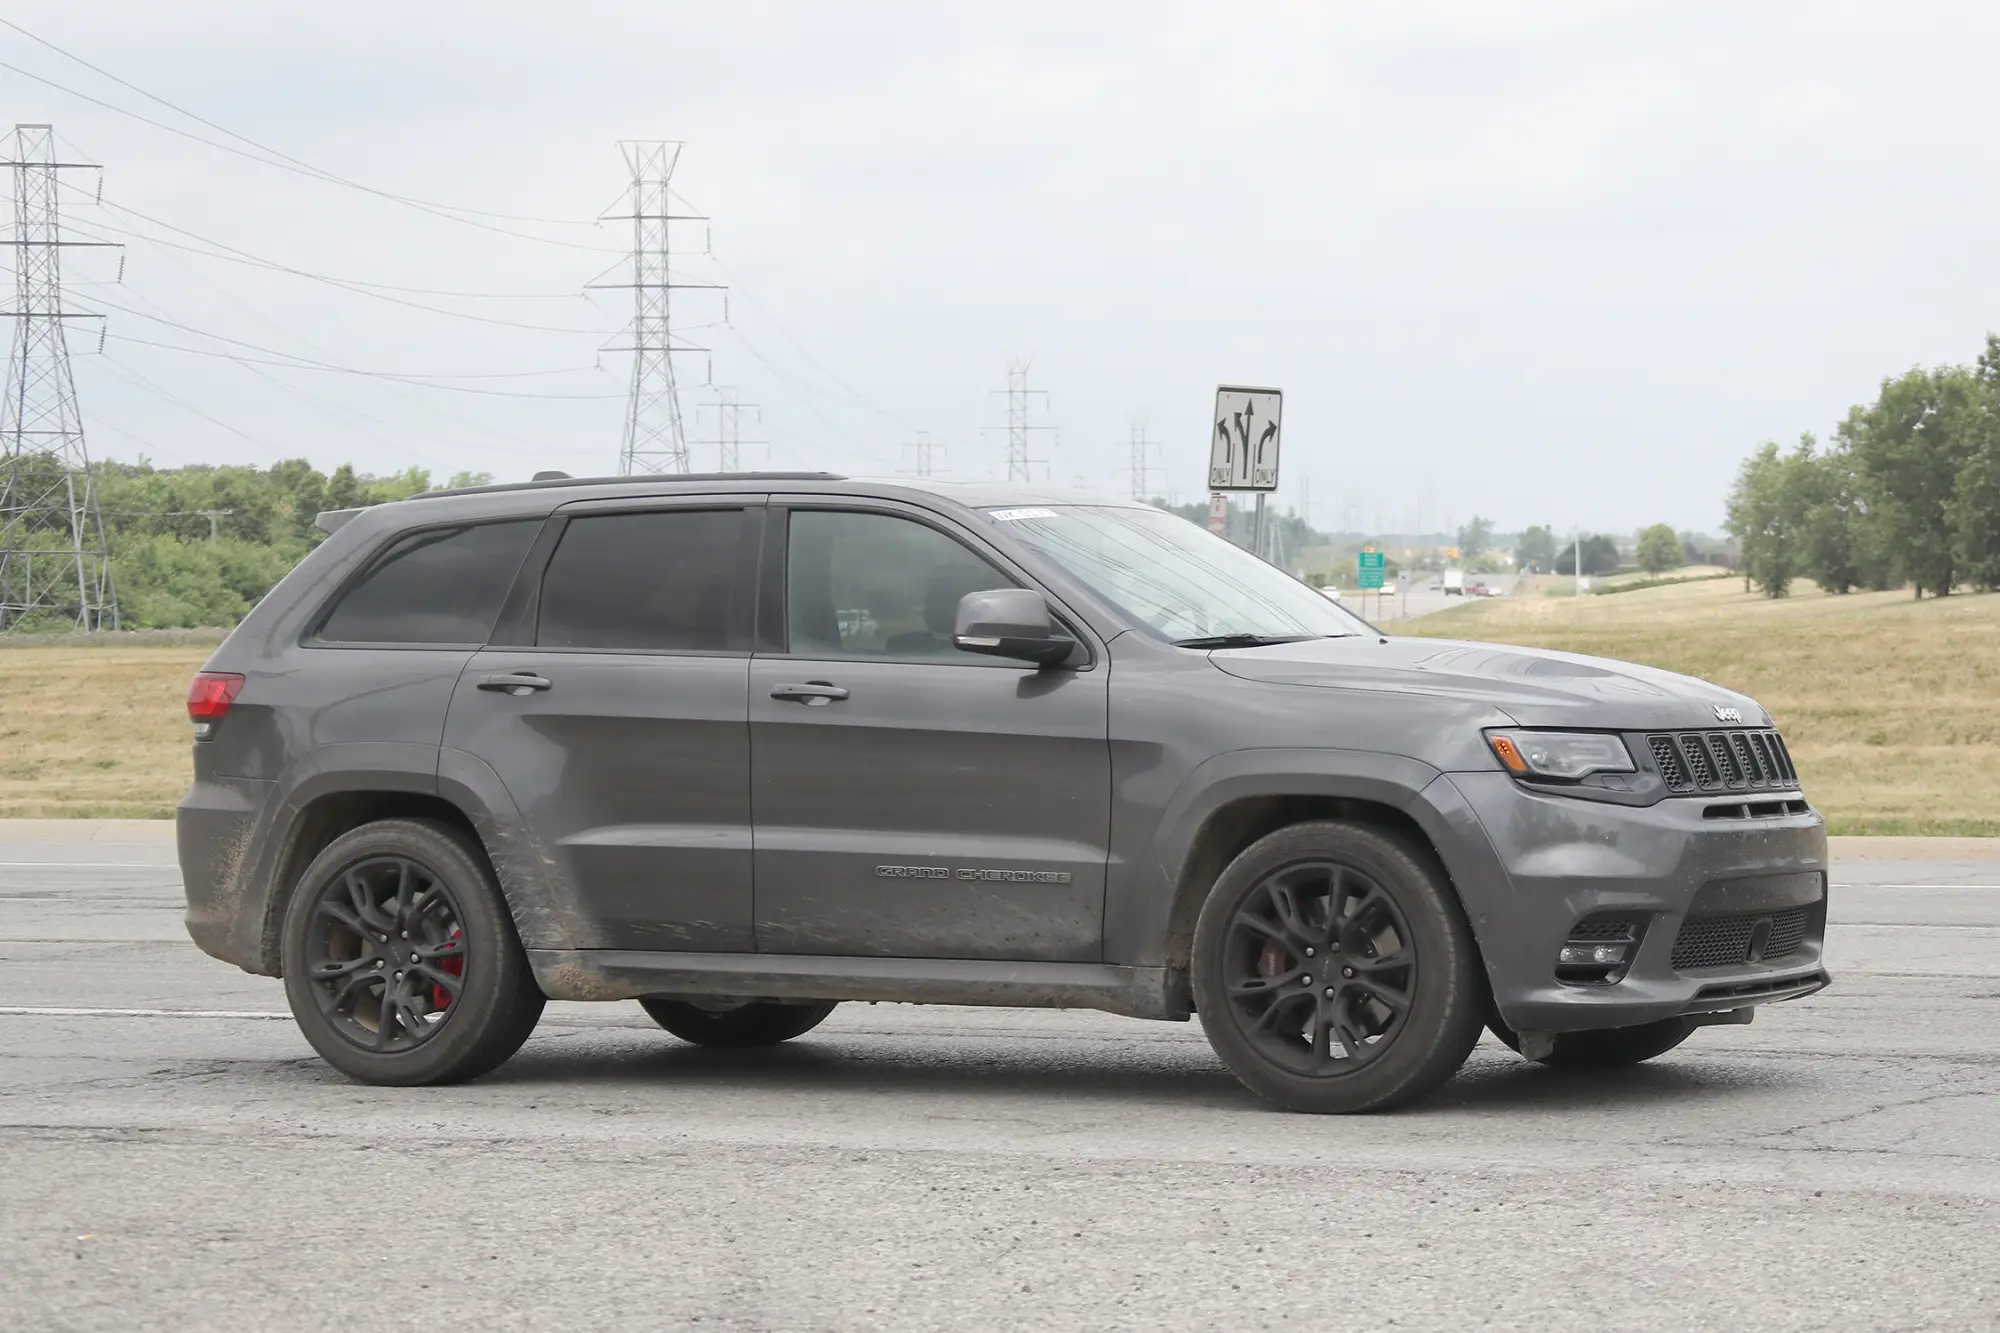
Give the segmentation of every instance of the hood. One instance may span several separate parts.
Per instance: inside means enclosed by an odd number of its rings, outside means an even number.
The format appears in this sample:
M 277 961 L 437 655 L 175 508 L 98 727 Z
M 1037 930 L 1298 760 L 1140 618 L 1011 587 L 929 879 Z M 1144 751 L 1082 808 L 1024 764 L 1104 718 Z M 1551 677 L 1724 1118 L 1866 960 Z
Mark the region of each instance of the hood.
M 1545 650 L 1472 642 L 1362 635 L 1212 652 L 1211 663 L 1224 672 L 1247 680 L 1315 688 L 1444 696 L 1491 704 L 1524 726 L 1638 730 L 1717 727 L 1716 708 L 1738 708 L 1746 725 L 1770 725 L 1769 714 L 1747 697 L 1692 677 L 1620 661 Z

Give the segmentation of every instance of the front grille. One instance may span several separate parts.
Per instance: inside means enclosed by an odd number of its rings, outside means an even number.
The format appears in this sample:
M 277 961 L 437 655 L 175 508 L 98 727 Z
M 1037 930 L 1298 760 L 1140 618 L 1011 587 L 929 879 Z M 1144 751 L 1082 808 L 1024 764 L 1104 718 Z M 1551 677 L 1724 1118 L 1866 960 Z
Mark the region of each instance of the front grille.
M 1751 946 L 1760 922 L 1769 921 L 1768 933 L 1757 961 L 1769 961 L 1786 957 L 1798 950 L 1809 927 L 1810 907 L 1794 907 L 1766 913 L 1747 913 L 1689 917 L 1683 924 L 1675 941 L 1670 961 L 1675 970 L 1746 964 L 1751 961 Z
M 1809 813 L 1810 806 L 1802 799 L 1770 799 L 1758 801 L 1735 801 L 1724 803 L 1712 803 L 1704 807 L 1702 813 L 1704 819 L 1750 819 L 1784 817 Z
M 1669 792 L 1680 793 L 1795 789 L 1798 785 L 1798 777 L 1779 734 L 1774 729 L 1657 733 L 1645 737 L 1654 764 Z

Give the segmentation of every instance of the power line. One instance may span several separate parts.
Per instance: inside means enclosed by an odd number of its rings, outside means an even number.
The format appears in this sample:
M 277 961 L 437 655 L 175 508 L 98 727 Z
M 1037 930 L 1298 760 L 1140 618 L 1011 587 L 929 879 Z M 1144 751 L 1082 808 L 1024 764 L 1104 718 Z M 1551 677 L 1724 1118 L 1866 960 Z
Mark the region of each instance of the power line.
M 176 244 L 129 229 L 94 221 L 90 225 L 97 231 L 128 237 L 153 245 L 172 247 L 211 258 L 246 264 L 270 271 L 282 272 L 403 307 L 484 324 L 534 331 L 602 336 L 606 330 L 541 324 L 445 308 L 411 300 L 344 279 L 315 274 L 237 251 L 240 258 Z M 99 201 L 103 205 L 189 236 L 195 234 L 108 201 Z M 224 249 L 234 249 L 210 238 L 194 237 Z M 584 300 L 583 294 L 578 292 L 569 299 Z
M 92 203 L 216 248 L 206 250 L 93 219 L 89 224 L 91 228 L 212 259 L 264 269 L 341 287 L 475 300 L 527 300 L 588 301 L 582 291 L 546 292 L 494 292 L 414 287 L 320 273 L 259 256 L 160 219 L 120 203 L 92 195 Z
M 583 373 L 601 373 L 601 368 L 595 365 L 527 371 L 505 372 L 419 374 L 365 369 L 309 358 L 219 334 L 94 296 L 96 305 L 256 353 L 262 357 L 183 346 L 124 335 L 110 335 L 114 341 L 182 353 L 288 368 L 358 376 L 425 388 L 499 396 L 564 400 L 599 400 L 621 396 L 617 394 L 564 394 L 518 393 L 434 382 L 442 380 L 479 380 L 544 377 Z
M 593 225 L 575 220 L 531 218 L 440 204 L 366 185 L 268 147 L 184 109 L 69 52 L 2 17 L 4 25 L 93 72 L 201 124 L 259 150 L 253 153 L 147 116 L 0 60 L 0 66 L 35 82 L 171 134 L 273 168 L 355 190 L 435 216 L 500 235 L 569 248 L 613 253 L 609 247 L 590 245 L 521 232 L 477 220 L 481 216 L 548 225 Z

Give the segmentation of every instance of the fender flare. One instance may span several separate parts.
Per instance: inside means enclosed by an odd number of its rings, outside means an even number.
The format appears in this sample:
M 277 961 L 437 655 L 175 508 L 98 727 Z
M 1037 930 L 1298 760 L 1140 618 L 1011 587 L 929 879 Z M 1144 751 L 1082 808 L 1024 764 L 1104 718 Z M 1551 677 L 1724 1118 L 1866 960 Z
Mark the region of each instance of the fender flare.
M 1226 752 L 1206 760 L 1184 777 L 1157 824 L 1135 881 L 1140 887 L 1117 921 L 1107 919 L 1107 946 L 1115 937 L 1139 946 L 1133 965 L 1167 966 L 1180 934 L 1188 932 L 1207 886 L 1187 883 L 1191 857 L 1211 820 L 1233 803 L 1254 798 L 1346 799 L 1389 808 L 1407 817 L 1430 845 L 1456 894 L 1484 954 L 1483 927 L 1492 903 L 1495 873 L 1505 880 L 1486 837 L 1465 801 L 1440 770 L 1417 759 L 1380 752 L 1321 748 L 1262 748 Z

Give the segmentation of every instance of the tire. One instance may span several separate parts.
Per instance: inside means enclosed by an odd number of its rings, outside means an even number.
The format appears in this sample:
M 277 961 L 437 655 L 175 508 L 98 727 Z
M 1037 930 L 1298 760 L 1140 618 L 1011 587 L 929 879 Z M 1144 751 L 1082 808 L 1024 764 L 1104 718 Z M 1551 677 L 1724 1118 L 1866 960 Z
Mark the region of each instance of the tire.
M 1643 1025 L 1555 1034 L 1554 1051 L 1535 1062 L 1553 1068 L 1578 1069 L 1614 1069 L 1642 1063 L 1676 1048 L 1696 1030 L 1696 1024 L 1688 1018 L 1674 1018 Z M 1489 1028 L 1501 1042 L 1519 1051 L 1518 1035 L 1501 1023 L 1489 1022 Z
M 1313 1113 L 1354 1113 L 1384 1110 L 1421 1098 L 1445 1083 L 1463 1064 L 1480 1035 L 1484 995 L 1475 944 L 1454 893 L 1429 855 L 1373 827 L 1314 821 L 1288 827 L 1262 838 L 1236 857 L 1218 878 L 1198 915 L 1191 964 L 1196 1006 L 1208 1039 L 1225 1066 L 1251 1091 L 1288 1110 Z
M 469 834 L 439 821 L 397 818 L 364 825 L 336 838 L 308 866 L 291 896 L 282 926 L 283 973 L 289 1006 L 308 1041 L 331 1066 L 363 1083 L 402 1086 L 450 1083 L 482 1076 L 507 1060 L 532 1033 L 545 1004 L 486 856 Z
M 660 997 L 644 997 L 638 1001 L 647 1014 L 661 1027 L 679 1039 L 704 1047 L 736 1049 L 772 1046 L 802 1035 L 819 1025 L 836 1008 L 836 1001 L 802 1002 L 751 1001 L 724 1008 L 709 1008 L 697 1003 Z

